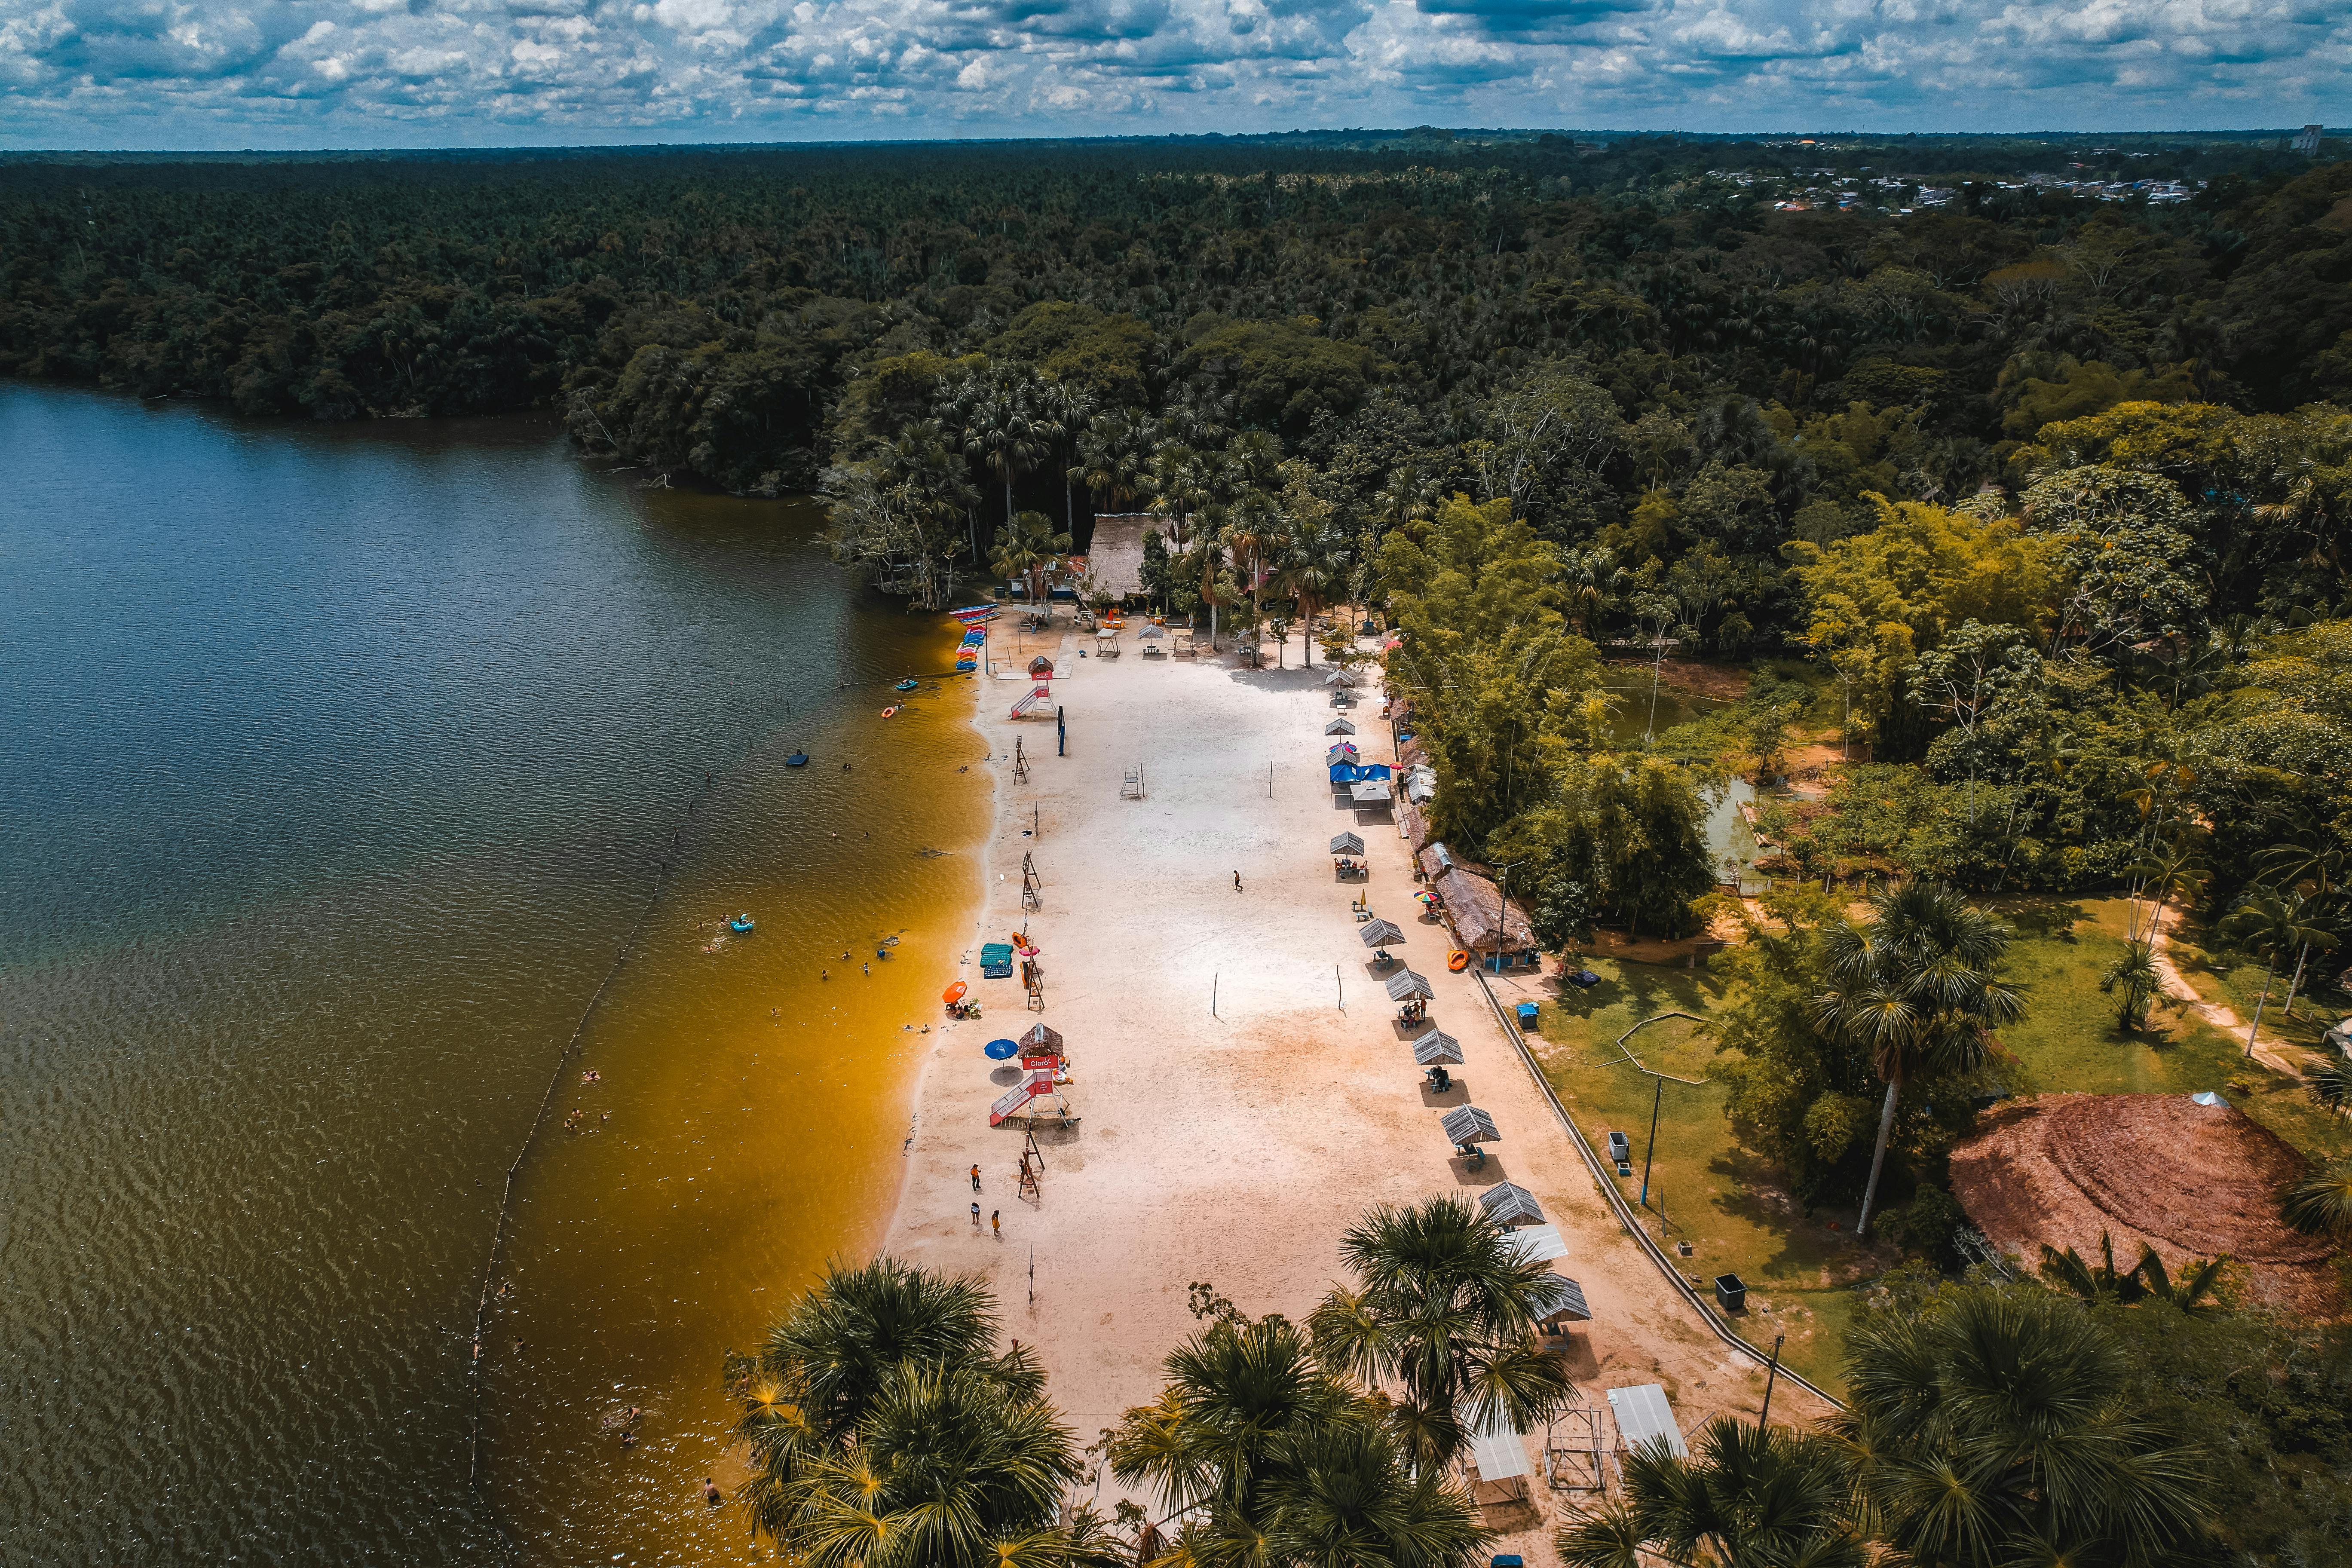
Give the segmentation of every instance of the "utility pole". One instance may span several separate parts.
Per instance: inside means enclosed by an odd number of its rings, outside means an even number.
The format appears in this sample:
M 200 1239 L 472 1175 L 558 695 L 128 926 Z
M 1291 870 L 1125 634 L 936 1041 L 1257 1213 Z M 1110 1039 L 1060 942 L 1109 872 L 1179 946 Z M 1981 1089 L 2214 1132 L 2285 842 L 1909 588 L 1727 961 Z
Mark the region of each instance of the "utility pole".
M 1507 877 L 1517 865 L 1525 863 L 1524 858 L 1522 861 L 1509 863 L 1501 867 L 1500 889 L 1501 915 L 1496 936 L 1496 973 L 1501 974 L 1507 929 Z
M 1664 1077 L 1655 1077 L 1655 1088 L 1654 1091 L 1654 1111 L 1645 1154 L 1641 1200 L 1642 1206 L 1647 1207 L 1655 1135 L 1662 1097 Z
M 1777 1366 L 1786 1334 L 1778 1334 L 1775 1340 L 1775 1344 L 1768 1369 L 1768 1381 L 1759 1418 L 1759 1431 L 1763 1429 L 1768 1422 L 1770 1399 L 1777 1376 Z

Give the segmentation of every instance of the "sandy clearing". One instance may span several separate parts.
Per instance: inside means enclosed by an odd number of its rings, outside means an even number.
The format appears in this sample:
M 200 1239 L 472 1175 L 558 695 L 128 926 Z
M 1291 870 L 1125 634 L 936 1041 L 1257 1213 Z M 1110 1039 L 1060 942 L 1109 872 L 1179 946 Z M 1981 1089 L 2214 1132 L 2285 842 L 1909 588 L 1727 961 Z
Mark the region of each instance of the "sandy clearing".
M 1391 823 L 1335 808 L 1321 764 L 1331 710 L 1318 669 L 1249 670 L 1218 659 L 1080 658 L 1076 637 L 1062 640 L 1055 697 L 1069 718 L 1069 755 L 1056 758 L 1052 718 L 1007 719 L 1024 679 L 982 681 L 978 725 L 1000 756 L 1020 737 L 1032 761 L 1027 784 L 1000 763 L 986 908 L 964 968 L 986 1015 L 939 1033 L 918 1092 L 919 1121 L 887 1250 L 930 1267 L 982 1272 L 999 1294 L 1010 1336 L 1041 1347 L 1055 1401 L 1087 1438 L 1158 1390 L 1161 1357 L 1196 1325 L 1186 1309 L 1189 1282 L 1206 1279 L 1246 1311 L 1303 1318 L 1337 1274 L 1336 1238 L 1366 1206 L 1515 1180 L 1531 1188 L 1572 1249 L 1558 1268 L 1584 1284 L 1596 1321 L 1573 1335 L 1570 1375 L 1604 1414 L 1606 1387 L 1660 1381 L 1688 1431 L 1717 1410 L 1753 1414 L 1763 1374 L 1713 1336 L 1618 1226 L 1470 977 L 1446 973 L 1444 931 L 1415 918 L 1409 859 Z M 1352 827 L 1370 844 L 1371 906 L 1408 930 L 1402 955 L 1438 990 L 1431 1019 L 1462 1040 L 1466 1061 L 1447 1097 L 1428 1094 L 1349 910 L 1360 884 L 1335 880 L 1327 839 Z M 1038 1131 L 1046 1167 L 1040 1203 L 1015 1197 L 1021 1131 L 987 1127 L 987 1109 L 1013 1074 L 984 1060 L 981 1045 L 1044 1020 L 1067 1037 L 1078 1129 Z M 1045 968 L 1045 1009 L 1027 1012 L 1018 981 L 980 981 L 977 946 L 1019 929 L 1022 853 L 1033 850 L 1045 880 L 1044 908 L 1027 920 Z M 1484 1173 L 1459 1171 L 1436 1121 L 1442 1108 L 1468 1100 L 1492 1111 L 1504 1134 Z M 1542 1561 L 1556 1502 L 1538 1481 L 1533 1503 L 1496 1506 L 1488 1521 Z M 1370 688 L 1351 715 L 1368 761 L 1391 756 Z M 1816 1401 L 1783 1382 L 1774 1409 L 1790 1419 L 1821 1413 Z M 1122 771 L 1140 764 L 1147 797 L 1121 799 Z M 972 1163 L 982 1167 L 982 1226 L 971 1222 Z

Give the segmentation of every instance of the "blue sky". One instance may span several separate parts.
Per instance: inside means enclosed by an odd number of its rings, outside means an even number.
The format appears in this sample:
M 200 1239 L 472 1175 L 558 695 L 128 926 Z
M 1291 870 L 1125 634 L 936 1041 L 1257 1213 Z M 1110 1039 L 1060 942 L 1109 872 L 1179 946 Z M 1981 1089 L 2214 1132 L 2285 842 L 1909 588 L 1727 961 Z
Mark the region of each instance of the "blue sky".
M 2092 0 L 2067 5 L 1995 0 L 0 0 L 0 146 L 206 149 L 760 141 L 1267 131 L 1321 126 L 1434 124 L 1621 129 L 1921 131 L 2238 128 L 2352 121 L 2352 0 Z

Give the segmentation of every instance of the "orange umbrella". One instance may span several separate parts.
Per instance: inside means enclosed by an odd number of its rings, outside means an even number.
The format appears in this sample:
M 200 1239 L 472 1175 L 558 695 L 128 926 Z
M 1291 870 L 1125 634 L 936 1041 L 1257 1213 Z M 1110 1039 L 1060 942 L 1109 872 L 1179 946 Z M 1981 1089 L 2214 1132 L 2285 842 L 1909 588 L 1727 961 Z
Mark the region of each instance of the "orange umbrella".
M 961 1000 L 967 993 L 967 987 L 965 983 L 959 981 L 950 984 L 942 994 L 943 1004 L 952 1005 Z

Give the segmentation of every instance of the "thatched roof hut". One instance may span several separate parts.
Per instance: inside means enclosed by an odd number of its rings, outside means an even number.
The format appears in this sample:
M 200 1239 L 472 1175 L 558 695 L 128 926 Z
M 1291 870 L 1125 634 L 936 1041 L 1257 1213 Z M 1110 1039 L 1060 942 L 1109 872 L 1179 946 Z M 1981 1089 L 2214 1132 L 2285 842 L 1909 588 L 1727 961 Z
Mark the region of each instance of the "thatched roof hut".
M 1515 901 L 1506 912 L 1499 889 L 1495 882 L 1457 865 L 1436 878 L 1434 883 L 1465 947 L 1474 952 L 1519 952 L 1532 950 L 1537 942 L 1520 905 Z
M 1543 1214 L 1534 1195 L 1527 1189 L 1514 1183 L 1505 1182 L 1479 1194 L 1478 1202 L 1486 1217 L 1504 1226 L 1543 1223 Z

